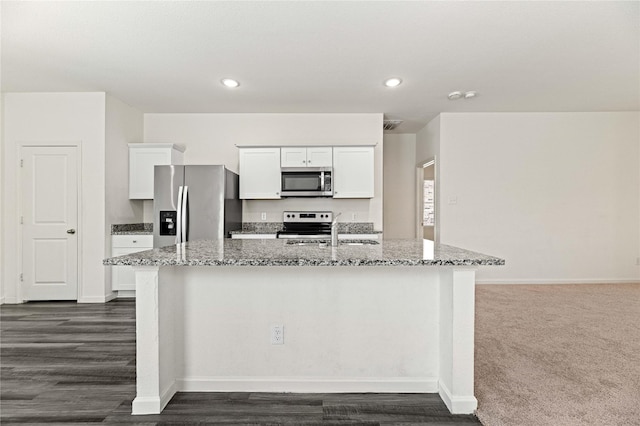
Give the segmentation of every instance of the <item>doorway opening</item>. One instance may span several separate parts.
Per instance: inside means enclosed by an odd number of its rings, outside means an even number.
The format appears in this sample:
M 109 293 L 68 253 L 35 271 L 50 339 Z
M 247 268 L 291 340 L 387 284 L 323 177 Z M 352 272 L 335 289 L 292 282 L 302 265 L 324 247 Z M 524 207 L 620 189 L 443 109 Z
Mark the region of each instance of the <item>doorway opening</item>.
M 417 220 L 416 237 L 432 241 L 436 241 L 436 210 L 436 182 L 435 159 L 432 159 L 418 164 L 417 171 L 417 187 L 418 191 L 417 198 Z

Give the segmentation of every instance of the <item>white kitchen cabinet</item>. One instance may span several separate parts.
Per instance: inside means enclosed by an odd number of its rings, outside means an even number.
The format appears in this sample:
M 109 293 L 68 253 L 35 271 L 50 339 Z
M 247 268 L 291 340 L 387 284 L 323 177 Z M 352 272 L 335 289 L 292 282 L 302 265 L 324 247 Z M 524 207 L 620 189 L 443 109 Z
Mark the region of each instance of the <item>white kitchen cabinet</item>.
M 153 199 L 154 193 L 154 165 L 179 165 L 183 164 L 183 156 L 184 148 L 178 145 L 167 143 L 158 144 L 144 143 L 133 143 L 129 145 L 129 199 Z
M 279 199 L 281 188 L 281 171 L 280 167 L 281 155 L 281 148 L 269 147 L 263 148 L 239 148 L 240 199 Z
M 153 235 L 112 235 L 112 247 L 111 254 L 113 257 L 139 252 L 153 248 Z M 112 266 L 112 290 L 117 291 L 119 296 L 133 296 L 135 289 L 135 275 L 132 266 Z
M 332 179 L 334 191 L 333 198 L 374 198 L 374 146 L 359 146 L 357 147 L 333 147 L 333 174 Z
M 281 147 L 281 167 L 332 167 L 332 147 L 323 147 Z

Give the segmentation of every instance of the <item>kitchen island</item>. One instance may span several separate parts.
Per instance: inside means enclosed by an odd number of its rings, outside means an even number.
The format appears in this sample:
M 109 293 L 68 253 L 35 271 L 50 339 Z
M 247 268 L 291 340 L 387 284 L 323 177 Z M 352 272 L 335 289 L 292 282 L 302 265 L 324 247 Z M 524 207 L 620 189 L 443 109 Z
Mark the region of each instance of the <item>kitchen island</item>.
M 335 248 L 323 242 L 300 242 L 288 240 L 245 240 L 225 239 L 192 242 L 106 259 L 104 265 L 132 265 L 136 275 L 137 392 L 132 409 L 133 414 L 160 413 L 176 391 L 327 392 L 400 392 L 439 393 L 452 413 L 472 413 L 478 405 L 473 392 L 474 316 L 475 271 L 478 266 L 504 265 L 504 260 L 462 249 L 421 240 L 383 240 L 379 242 L 344 242 Z M 271 345 L 270 334 L 272 325 L 284 326 L 284 344 Z

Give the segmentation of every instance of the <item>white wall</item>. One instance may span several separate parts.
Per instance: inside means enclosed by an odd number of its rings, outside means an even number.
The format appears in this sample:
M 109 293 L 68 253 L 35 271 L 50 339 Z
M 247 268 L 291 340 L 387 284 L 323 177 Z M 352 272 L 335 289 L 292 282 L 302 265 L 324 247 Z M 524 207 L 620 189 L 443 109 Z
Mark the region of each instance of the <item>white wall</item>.
M 375 198 L 363 200 L 302 199 L 245 201 L 242 219 L 247 222 L 260 221 L 260 212 L 267 212 L 267 221 L 282 221 L 282 210 L 311 209 L 324 209 L 342 212 L 341 221 L 352 221 L 355 213 L 357 222 L 373 222 L 376 229 L 382 230 L 382 205 L 383 191 L 382 182 L 383 114 L 144 114 L 144 143 L 169 142 L 185 145 L 185 164 L 223 164 L 231 170 L 238 172 L 238 151 L 236 145 L 274 146 L 285 145 L 375 145 Z M 149 218 L 150 202 L 145 207 L 145 220 Z
M 4 97 L 3 160 L 2 205 L 3 251 L 2 268 L 6 303 L 22 302 L 18 289 L 18 281 L 20 260 L 19 203 L 19 146 L 24 143 L 51 143 L 78 142 L 81 147 L 81 196 L 83 201 L 78 232 L 82 261 L 79 266 L 79 302 L 104 302 L 107 295 L 104 283 L 104 269 L 102 262 L 105 252 L 105 93 L 8 93 Z
M 105 144 L 105 170 L 106 174 L 105 201 L 105 214 L 104 233 L 108 236 L 105 240 L 105 257 L 111 255 L 110 233 L 112 224 L 139 223 L 143 222 L 143 205 L 142 200 L 129 200 L 128 195 L 129 184 L 128 173 L 128 143 L 141 142 L 143 138 L 143 114 L 138 110 L 107 94 L 106 99 Z M 107 293 L 111 288 L 111 268 L 105 268 L 105 285 Z
M 268 267 L 225 267 L 164 268 L 160 273 L 160 287 L 170 299 L 175 318 L 173 324 L 177 334 L 176 374 L 195 390 L 204 386 L 234 386 L 239 389 L 255 386 L 272 391 L 295 388 L 305 391 L 353 391 L 354 382 L 366 391 L 435 391 L 439 372 L 439 278 L 436 269 L 384 267 L 369 268 L 353 267 Z M 284 327 L 284 345 L 271 346 L 269 342 L 269 326 L 281 323 Z
M 4 200 L 4 176 L 3 172 L 4 168 L 3 166 L 4 158 L 4 137 L 3 126 L 4 96 L 0 91 L 0 200 Z M 4 209 L 0 209 L 0 271 L 4 270 L 4 244 L 1 243 L 4 242 Z M 0 272 L 0 306 L 4 301 L 4 274 Z M 1 34 L 2 21 L 1 17 L 2 13 L 2 5 L 0 2 L 0 32 Z M 0 89 L 2 86 L 1 70 L 0 72 Z M 1 42 L 0 44 L 0 54 L 1 52 Z
M 599 113 L 479 113 L 441 114 L 439 169 L 440 193 L 440 242 L 506 258 L 505 267 L 480 269 L 477 276 L 480 282 L 535 283 L 556 282 L 616 282 L 640 280 L 640 268 L 635 264 L 640 252 L 640 115 L 636 112 L 603 112 Z
M 3 125 L 4 113 L 4 95 L 0 93 L 0 200 L 4 201 L 4 183 L 5 179 L 4 174 L 4 153 L 5 149 Z M 4 213 L 4 209 L 0 208 L 0 271 L 5 271 L 4 241 L 4 232 L 5 226 Z M 0 272 L 0 305 L 4 303 L 5 299 L 4 292 L 4 273 Z M 0 78 L 0 86 L 1 84 L 1 76 Z
M 384 139 L 384 158 L 383 162 L 384 178 L 384 238 L 414 238 L 417 224 L 415 203 L 416 191 L 416 134 L 385 134 Z

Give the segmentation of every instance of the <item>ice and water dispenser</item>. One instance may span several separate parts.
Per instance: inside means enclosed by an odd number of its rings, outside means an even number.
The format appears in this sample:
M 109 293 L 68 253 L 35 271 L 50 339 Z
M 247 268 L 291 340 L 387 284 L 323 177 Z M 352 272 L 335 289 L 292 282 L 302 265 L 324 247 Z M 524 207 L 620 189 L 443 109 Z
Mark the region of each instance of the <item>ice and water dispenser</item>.
M 176 236 L 177 218 L 177 211 L 160 211 L 160 226 L 159 235 L 164 236 Z

